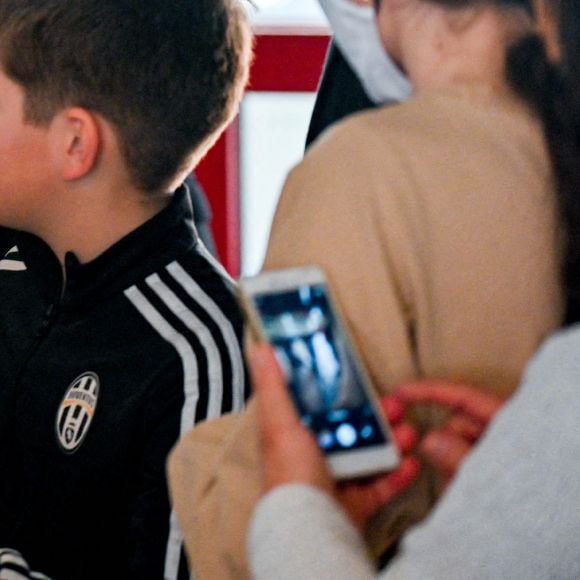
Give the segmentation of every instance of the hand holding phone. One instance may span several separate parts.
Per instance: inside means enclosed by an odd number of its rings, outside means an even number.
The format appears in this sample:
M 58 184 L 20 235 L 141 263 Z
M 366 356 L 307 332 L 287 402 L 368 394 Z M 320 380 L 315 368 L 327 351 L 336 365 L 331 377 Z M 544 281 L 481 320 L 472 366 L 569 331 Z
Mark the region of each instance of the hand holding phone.
M 249 322 L 258 336 L 272 344 L 287 381 L 294 402 L 303 422 L 314 434 L 326 457 L 333 474 L 340 479 L 364 476 L 392 469 L 398 465 L 399 455 L 390 432 L 371 389 L 367 376 L 348 338 L 322 271 L 314 267 L 269 272 L 240 281 Z
M 261 342 L 248 344 L 247 355 L 255 394 L 261 454 L 263 493 L 267 493 L 280 486 L 297 483 L 313 487 L 333 497 L 341 506 L 355 527 L 363 531 L 369 519 L 383 506 L 391 502 L 412 485 L 418 476 L 420 465 L 418 460 L 410 455 L 416 442 L 415 433 L 401 422 L 403 406 L 391 399 L 391 403 L 385 407 L 397 426 L 394 431 L 401 453 L 405 455 L 396 470 L 363 479 L 342 481 L 339 486 L 332 476 L 329 467 L 314 438 L 301 423 L 287 388 L 286 382 L 271 346 Z

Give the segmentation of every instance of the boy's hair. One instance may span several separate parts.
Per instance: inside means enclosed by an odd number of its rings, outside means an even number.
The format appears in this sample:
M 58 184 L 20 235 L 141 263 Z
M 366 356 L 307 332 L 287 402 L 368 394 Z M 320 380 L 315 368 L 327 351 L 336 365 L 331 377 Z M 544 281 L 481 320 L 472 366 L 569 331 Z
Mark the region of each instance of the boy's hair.
M 231 117 L 239 100 L 247 76 L 251 36 L 243 8 L 233 0 L 3 0 L 0 4 L 0 63 L 5 74 L 22 87 L 25 93 L 25 120 L 35 125 L 47 125 L 58 111 L 71 106 L 79 106 L 95 112 L 112 124 L 119 139 L 121 150 L 134 185 L 148 193 L 164 189 L 184 166 L 191 154 Z

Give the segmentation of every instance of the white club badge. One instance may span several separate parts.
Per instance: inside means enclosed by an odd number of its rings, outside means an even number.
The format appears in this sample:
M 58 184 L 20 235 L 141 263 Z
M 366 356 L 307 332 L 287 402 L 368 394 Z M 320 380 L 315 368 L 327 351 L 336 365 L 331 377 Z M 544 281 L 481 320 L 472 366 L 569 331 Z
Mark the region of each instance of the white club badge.
M 86 372 L 77 377 L 68 387 L 58 410 L 56 422 L 56 431 L 57 439 L 63 451 L 69 454 L 75 453 L 81 445 L 85 438 L 91 425 L 98 401 L 100 381 L 97 375 L 92 372 Z

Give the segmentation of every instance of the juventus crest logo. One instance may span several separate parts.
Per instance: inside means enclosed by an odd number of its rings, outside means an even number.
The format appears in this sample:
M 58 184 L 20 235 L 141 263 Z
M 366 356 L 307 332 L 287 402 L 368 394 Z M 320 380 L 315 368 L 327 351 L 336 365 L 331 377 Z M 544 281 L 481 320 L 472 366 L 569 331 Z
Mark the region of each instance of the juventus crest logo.
M 56 422 L 56 429 L 57 439 L 64 453 L 72 454 L 78 450 L 87 434 L 93 418 L 97 404 L 100 384 L 98 376 L 91 372 L 86 372 L 75 379 L 68 388 L 59 407 Z

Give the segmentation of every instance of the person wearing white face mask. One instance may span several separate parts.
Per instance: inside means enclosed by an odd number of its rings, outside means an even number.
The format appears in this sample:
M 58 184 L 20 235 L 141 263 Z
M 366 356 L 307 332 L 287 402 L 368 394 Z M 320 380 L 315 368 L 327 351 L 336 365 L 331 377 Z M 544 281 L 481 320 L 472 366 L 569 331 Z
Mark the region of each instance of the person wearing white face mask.
M 366 0 L 318 0 L 332 27 L 333 34 L 309 127 L 306 143 L 307 147 L 329 126 L 350 114 L 376 106 L 401 102 L 408 98 L 412 91 L 410 83 L 385 51 L 380 40 L 371 2 Z
M 393 101 L 403 101 L 410 97 L 412 90 L 411 84 L 407 78 L 384 50 L 376 23 L 372 1 L 359 0 L 318 0 L 332 27 L 334 40 L 342 52 L 345 58 L 356 74 L 370 99 L 377 104 Z

